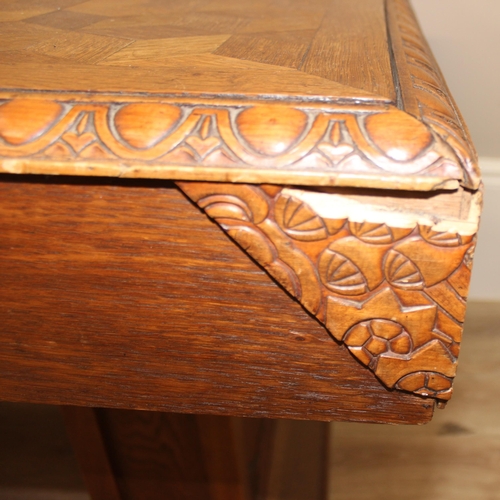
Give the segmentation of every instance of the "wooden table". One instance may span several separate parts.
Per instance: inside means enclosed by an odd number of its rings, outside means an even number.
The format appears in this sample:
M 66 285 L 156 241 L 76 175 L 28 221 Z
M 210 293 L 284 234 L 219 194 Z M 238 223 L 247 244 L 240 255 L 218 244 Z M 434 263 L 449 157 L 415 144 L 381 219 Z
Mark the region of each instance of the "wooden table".
M 177 3 L 154 0 L 43 0 L 0 4 L 0 314 L 0 398 L 63 405 L 83 464 L 88 450 L 102 450 L 97 483 L 95 465 L 86 470 L 93 498 L 145 498 L 122 482 L 101 482 L 103 469 L 126 470 L 126 442 L 136 428 L 153 443 L 160 428 L 184 428 L 184 437 L 198 435 L 195 441 L 172 445 L 178 432 L 168 433 L 172 449 L 187 451 L 177 462 L 191 469 L 196 449 L 220 457 L 201 461 L 200 474 L 209 477 L 210 493 L 171 493 L 169 498 L 250 498 L 267 455 L 255 443 L 273 441 L 268 420 L 231 421 L 232 416 L 417 424 L 430 421 L 436 402 L 442 408 L 452 395 L 481 203 L 481 182 L 475 153 L 466 128 L 406 0 L 334 0 L 250 2 L 200 0 Z M 85 410 L 77 407 L 139 409 L 173 414 L 140 414 Z

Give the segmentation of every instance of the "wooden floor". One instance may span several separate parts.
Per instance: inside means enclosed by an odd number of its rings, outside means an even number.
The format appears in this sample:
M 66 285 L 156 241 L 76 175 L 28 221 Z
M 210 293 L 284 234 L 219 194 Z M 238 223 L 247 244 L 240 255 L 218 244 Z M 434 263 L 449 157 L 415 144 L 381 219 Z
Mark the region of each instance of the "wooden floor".
M 466 324 L 465 344 L 461 357 L 455 395 L 445 411 L 437 411 L 432 423 L 423 427 L 398 427 L 340 423 L 332 424 L 329 480 L 330 500 L 500 500 L 500 328 L 500 305 L 471 303 Z M 0 407 L 0 500 L 88 500 L 57 409 L 51 407 L 2 403 Z M 276 470 L 273 476 L 283 479 L 284 487 L 274 486 L 270 500 L 312 500 L 297 485 L 298 472 Z M 302 426 L 307 433 L 307 423 L 293 423 L 295 433 Z M 275 466 L 280 467 L 280 461 L 275 461 Z

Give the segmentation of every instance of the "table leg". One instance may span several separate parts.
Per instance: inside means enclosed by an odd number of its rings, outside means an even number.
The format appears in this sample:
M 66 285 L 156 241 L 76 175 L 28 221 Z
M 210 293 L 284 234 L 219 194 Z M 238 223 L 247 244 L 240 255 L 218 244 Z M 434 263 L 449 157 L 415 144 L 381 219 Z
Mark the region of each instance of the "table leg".
M 326 448 L 328 423 L 223 417 L 204 415 L 199 416 L 154 412 L 63 407 L 67 429 L 91 496 L 93 500 L 155 500 L 159 499 L 178 500 L 277 500 L 293 498 L 299 500 L 323 500 L 325 492 Z
M 80 407 L 64 406 L 61 407 L 68 435 L 82 473 L 83 477 L 92 500 L 123 500 L 121 495 L 111 465 L 98 421 L 95 409 Z

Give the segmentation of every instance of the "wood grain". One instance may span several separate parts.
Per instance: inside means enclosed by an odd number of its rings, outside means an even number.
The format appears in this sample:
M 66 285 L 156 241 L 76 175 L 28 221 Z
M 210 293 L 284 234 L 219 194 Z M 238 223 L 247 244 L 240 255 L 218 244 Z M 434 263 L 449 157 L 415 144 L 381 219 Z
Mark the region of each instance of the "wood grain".
M 266 493 L 261 498 L 272 500 L 325 500 L 327 492 L 327 474 L 329 462 L 328 453 L 328 446 L 330 439 L 329 424 L 317 422 L 303 422 L 286 420 L 278 422 L 276 428 L 269 481 Z
M 122 492 L 123 500 L 155 500 L 159 498 L 168 498 L 174 500 L 204 499 L 209 500 L 246 500 L 250 498 L 240 489 L 243 485 L 234 469 L 236 464 L 227 417 L 183 415 L 164 413 L 101 409 L 97 411 L 102 432 L 106 436 L 108 452 L 111 458 L 118 483 Z M 225 439 L 216 446 L 209 442 L 216 428 L 219 432 L 219 437 Z
M 424 498 L 455 500 L 462 497 L 495 499 L 500 488 L 499 463 L 500 435 L 500 399 L 492 396 L 500 392 L 500 367 L 498 363 L 500 311 L 497 303 L 478 303 L 473 301 L 468 304 L 464 347 L 453 400 L 444 411 L 436 412 L 432 422 L 424 426 L 386 426 L 335 422 L 330 425 L 329 479 L 331 500 L 373 499 L 374 495 L 387 500 L 420 500 Z M 84 489 L 65 435 L 61 417 L 56 408 L 43 405 L 0 403 L 0 426 L 2 430 L 2 445 L 0 449 L 0 462 L 8 465 L 0 469 L 0 495 L 10 499 L 14 492 L 21 499 L 31 500 L 49 491 L 72 498 L 82 498 Z M 284 489 L 296 483 L 313 491 L 312 481 L 317 473 L 314 461 L 305 456 L 301 445 L 305 440 L 308 449 L 312 448 L 321 422 L 256 419 L 235 419 L 239 422 L 285 424 L 284 437 L 289 431 L 290 439 L 279 440 L 287 446 L 281 457 L 289 458 L 284 469 L 271 471 L 285 478 Z M 300 498 L 298 489 L 271 500 L 308 499 L 307 492 Z M 249 449 L 260 441 L 257 427 L 253 433 L 244 433 L 249 439 Z M 303 471 L 306 467 L 314 471 L 311 475 Z M 439 470 L 439 479 L 434 477 Z
M 96 35 L 67 32 L 30 46 L 30 51 L 35 53 L 62 59 L 69 59 L 77 63 L 87 63 L 92 64 L 97 63 L 121 49 L 130 45 L 131 41 L 125 39 L 104 37 Z
M 0 41 L 0 52 L 21 50 L 40 42 L 59 33 L 59 30 L 52 30 L 43 26 L 33 26 L 23 22 L 1 22 Z
M 48 54 L 32 51 L 6 50 L 2 53 L 4 64 L 0 65 L 3 73 L 2 85 L 3 89 L 16 89 L 50 91 L 55 89 L 82 92 L 94 91 L 101 92 L 168 94 L 184 94 L 187 90 L 196 95 L 207 93 L 212 94 L 264 96 L 277 96 L 296 95 L 308 98 L 318 96 L 328 99 L 331 95 L 342 98 L 366 100 L 373 97 L 358 89 L 348 88 L 336 82 L 332 82 L 313 75 L 307 75 L 293 69 L 253 62 L 226 58 L 210 54 L 189 54 L 181 58 L 173 57 L 166 62 L 159 71 L 155 60 L 150 67 L 114 65 L 107 65 L 105 59 L 96 67 L 75 61 L 67 64 L 71 69 L 61 67 L 61 62 L 68 59 L 56 59 Z M 387 99 L 374 97 L 375 102 L 383 102 Z M 54 67 L 59 70 L 57 74 L 47 70 Z M 37 74 L 36 87 L 32 77 Z M 80 39 L 80 45 L 86 42 Z
M 93 500 L 123 500 L 116 481 L 113 467 L 109 459 L 105 438 L 102 433 L 95 410 L 91 408 L 85 408 L 65 406 L 60 408 L 64 417 L 65 427 L 74 453 L 80 466 L 81 472 L 89 494 Z
M 205 0 L 178 5 L 171 3 L 136 0 L 120 4 L 120 10 L 113 1 L 69 2 L 60 6 L 46 2 L 47 9 L 40 10 L 39 1 L 23 2 L 23 8 L 9 13 L 10 24 L 0 22 L 0 38 L 5 40 L 0 51 L 0 67 L 4 76 L 1 83 L 4 88 L 26 89 L 180 93 L 191 92 L 246 94 L 316 95 L 328 99 L 332 97 L 392 99 L 395 91 L 389 89 L 391 74 L 389 66 L 381 62 L 380 71 L 386 71 L 382 81 L 375 83 L 371 78 L 364 84 L 362 78 L 345 78 L 345 68 L 330 66 L 328 71 L 318 69 L 337 44 L 346 46 L 351 54 L 364 57 L 363 50 L 371 51 L 372 45 L 356 43 L 346 30 L 328 31 L 328 26 L 320 26 L 322 18 L 340 19 L 350 8 L 347 0 L 317 0 L 305 7 L 301 0 L 293 0 L 285 4 L 277 0 L 265 4 L 245 1 L 233 7 L 230 2 L 216 2 Z M 373 45 L 373 50 L 387 59 L 385 26 L 381 17 L 382 23 L 371 23 L 371 35 L 384 42 Z M 186 38 L 198 39 L 187 51 L 165 50 L 157 59 L 158 47 L 180 47 Z M 363 0 L 362 6 L 383 14 L 382 0 Z M 33 62 L 32 53 L 52 57 L 52 64 L 46 64 Z M 315 36 L 319 36 L 327 54 L 312 49 Z M 96 64 L 116 67 L 96 68 Z M 370 7 L 375 1 L 379 10 Z M 352 12 L 356 16 L 362 11 Z M 301 64 L 307 58 L 307 65 Z
M 200 415 L 196 420 L 202 448 L 201 459 L 204 463 L 208 478 L 210 496 L 215 500 L 251 500 L 251 491 L 248 468 L 240 455 L 242 446 L 238 442 L 238 436 L 235 432 L 231 418 L 207 415 Z
M 175 189 L 165 184 L 118 181 L 32 180 L 15 176 L 2 176 L 0 207 L 2 261 L 0 267 L 1 296 L 0 397 L 6 400 L 202 413 L 319 419 L 413 423 L 429 421 L 434 406 L 417 396 L 387 390 L 316 322 Z
M 214 53 L 221 56 L 232 57 L 268 64 L 287 67 L 296 69 L 300 69 L 309 49 L 312 40 L 315 34 L 315 30 L 299 30 L 293 31 L 252 34 L 234 35 L 225 43 L 218 47 Z
M 171 56 L 184 56 L 190 54 L 196 54 L 211 53 L 224 42 L 229 38 L 229 35 L 196 36 L 168 39 L 139 40 L 127 47 L 106 58 L 105 65 L 119 66 L 154 65 L 162 66 Z
M 456 366 L 481 203 L 480 178 L 475 154 L 466 129 L 406 0 L 315 0 L 307 7 L 298 0 L 257 3 L 246 0 L 235 5 L 223 0 L 202 0 L 178 6 L 159 1 L 129 0 L 118 13 L 112 0 L 92 0 L 41 13 L 33 1 L 33 16 L 0 24 L 6 46 L 0 52 L 0 65 L 6 75 L 0 97 L 0 172 L 15 173 L 173 179 L 291 294 L 388 387 L 448 400 Z M 403 205 L 379 191 L 380 202 L 364 206 L 361 197 L 327 190 L 340 187 L 407 191 Z M 436 191 L 445 198 L 444 190 L 452 191 L 444 203 L 423 207 L 409 191 Z M 179 232 L 175 223 L 172 235 L 175 242 Z
M 70 433 L 77 446 L 75 450 L 82 470 L 90 474 L 90 483 L 94 485 L 92 473 L 102 461 L 110 464 L 108 481 L 120 486 L 120 496 L 103 496 L 105 492 L 89 488 L 92 499 L 107 498 L 126 500 L 155 500 L 162 497 L 171 500 L 189 500 L 194 498 L 206 500 L 240 500 L 277 499 L 324 500 L 326 491 L 328 423 L 320 422 L 238 418 L 202 415 L 198 416 L 166 413 L 123 410 L 64 407 Z M 97 448 L 85 447 L 85 436 L 93 437 L 96 433 L 103 438 L 105 444 Z
M 85 493 L 85 485 L 65 429 L 62 415 L 57 407 L 22 403 L 12 403 L 0 401 L 0 433 L 2 437 L 2 444 L 0 448 L 0 497 L 12 499 L 15 495 L 20 500 L 31 500 L 39 493 L 44 495 L 67 493 L 68 500 L 90 500 Z
M 325 15 L 301 67 L 303 71 L 377 94 L 388 97 L 391 101 L 396 102 L 396 92 L 392 78 L 389 48 L 387 37 L 385 14 L 385 2 L 381 0 L 347 1 L 338 0 L 329 2 Z
M 59 9 L 65 9 L 80 3 L 82 3 L 82 0 L 42 0 L 35 3 L 31 0 L 19 0 L 15 2 L 2 2 L 0 9 L 0 14 L 2 22 L 17 21 L 53 12 Z

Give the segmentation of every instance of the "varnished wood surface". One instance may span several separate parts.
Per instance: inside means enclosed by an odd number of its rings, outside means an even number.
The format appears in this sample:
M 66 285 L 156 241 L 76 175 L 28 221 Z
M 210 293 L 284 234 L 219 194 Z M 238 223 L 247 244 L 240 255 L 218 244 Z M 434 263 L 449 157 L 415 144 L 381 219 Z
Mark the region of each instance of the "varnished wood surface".
M 390 46 L 386 25 L 385 10 L 385 2 L 380 0 L 344 1 L 327 1 L 328 9 L 310 47 L 302 69 L 313 74 L 361 89 L 368 90 L 375 94 L 389 98 L 393 102 L 397 101 L 395 83 L 392 76 Z
M 328 448 L 330 437 L 330 425 L 317 422 L 303 422 L 286 420 L 276 422 L 276 426 L 269 483 L 264 495 L 256 498 L 283 500 L 326 500 L 328 484 L 327 477 L 329 461 Z
M 75 457 L 67 436 L 63 419 L 58 407 L 43 405 L 11 403 L 0 401 L 0 433 L 1 437 L 0 456 L 0 498 L 5 499 L 31 500 L 43 495 L 62 500 L 90 500 Z
M 220 0 L 202 0 L 181 4 L 156 0 L 135 0 L 124 3 L 113 0 L 50 2 L 24 1 L 0 5 L 0 64 L 3 88 L 180 93 L 190 92 L 244 94 L 284 94 L 366 98 L 378 94 L 380 100 L 395 100 L 395 93 L 391 74 L 383 0 L 364 0 L 354 3 L 344 0 L 315 0 L 306 4 L 300 0 L 260 2 L 245 0 L 237 3 Z M 343 57 L 332 59 L 337 47 L 343 47 Z M 353 37 L 349 27 L 358 25 L 358 37 Z M 353 59 L 357 61 L 356 67 L 350 67 Z
M 110 455 L 123 500 L 156 500 L 163 497 L 172 500 L 276 500 L 326 500 L 326 476 L 328 465 L 327 448 L 329 439 L 328 424 L 323 422 L 313 422 L 185 415 L 148 412 L 98 409 L 96 413 L 100 423 L 99 428 L 106 437 L 107 451 Z
M 135 185 L 125 182 L 79 184 L 68 180 L 23 182 L 16 176 L 3 176 L 0 210 L 2 258 L 1 275 L 0 398 L 7 400 L 221 414 L 414 423 L 430 420 L 434 404 L 414 396 L 385 389 L 382 384 L 329 336 L 327 332 L 220 232 L 212 223 L 172 187 L 155 188 L 150 185 Z

